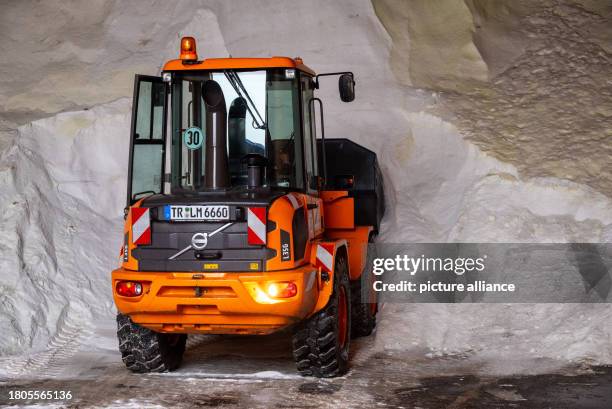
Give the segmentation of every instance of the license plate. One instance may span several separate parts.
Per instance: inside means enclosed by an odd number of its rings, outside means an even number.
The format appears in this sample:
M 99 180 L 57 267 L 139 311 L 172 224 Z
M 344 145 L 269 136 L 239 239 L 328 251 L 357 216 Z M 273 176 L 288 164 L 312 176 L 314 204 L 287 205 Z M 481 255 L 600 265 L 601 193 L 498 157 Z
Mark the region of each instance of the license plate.
M 188 205 L 166 205 L 164 209 L 164 217 L 166 220 L 177 221 L 214 221 L 229 220 L 229 206 Z

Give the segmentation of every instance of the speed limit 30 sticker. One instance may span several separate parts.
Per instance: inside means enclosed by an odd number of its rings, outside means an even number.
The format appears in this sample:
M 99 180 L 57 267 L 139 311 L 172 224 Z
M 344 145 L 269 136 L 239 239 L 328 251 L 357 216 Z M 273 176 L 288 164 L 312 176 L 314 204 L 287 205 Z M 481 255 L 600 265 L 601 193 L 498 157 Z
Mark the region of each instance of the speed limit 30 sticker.
M 183 132 L 183 142 L 186 147 L 191 150 L 199 149 L 203 143 L 203 135 L 202 130 L 198 127 L 190 127 Z

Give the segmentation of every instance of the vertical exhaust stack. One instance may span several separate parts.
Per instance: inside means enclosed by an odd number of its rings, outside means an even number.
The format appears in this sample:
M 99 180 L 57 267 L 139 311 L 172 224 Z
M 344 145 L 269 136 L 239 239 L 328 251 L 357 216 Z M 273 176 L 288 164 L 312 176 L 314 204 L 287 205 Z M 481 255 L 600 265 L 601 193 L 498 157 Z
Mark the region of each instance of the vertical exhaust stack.
M 247 108 L 245 99 L 241 97 L 237 97 L 231 104 L 229 110 L 228 128 L 229 150 L 229 154 L 230 158 L 242 158 L 247 152 L 246 148 L 247 144 L 246 138 L 245 123 Z
M 202 97 L 206 105 L 206 124 L 205 169 L 205 184 L 206 188 L 215 189 L 222 189 L 228 187 L 229 183 L 229 172 L 226 135 L 227 133 L 227 111 L 223 93 L 221 87 L 216 81 L 208 80 L 202 86 Z

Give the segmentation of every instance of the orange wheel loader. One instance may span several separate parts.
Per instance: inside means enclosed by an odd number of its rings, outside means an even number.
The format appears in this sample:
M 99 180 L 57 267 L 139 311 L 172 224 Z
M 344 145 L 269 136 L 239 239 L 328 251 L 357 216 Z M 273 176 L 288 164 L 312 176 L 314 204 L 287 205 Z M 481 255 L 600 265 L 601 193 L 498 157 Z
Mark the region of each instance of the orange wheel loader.
M 125 225 L 120 267 L 112 272 L 112 289 L 117 310 L 119 348 L 126 367 L 135 372 L 170 371 L 180 366 L 188 334 L 266 334 L 285 329 L 293 332 L 293 353 L 300 375 L 332 378 L 347 372 L 350 337 L 369 335 L 375 326 L 377 302 L 367 270 L 368 244 L 375 236 L 384 211 L 382 176 L 374 153 L 346 139 L 324 139 L 323 102 L 314 96 L 321 76 L 338 75 L 341 101 L 353 101 L 355 80 L 351 72 L 316 74 L 297 57 L 198 59 L 195 39 L 184 36 L 180 46 L 180 58 L 166 63 L 160 77 L 137 75 L 135 79 Z

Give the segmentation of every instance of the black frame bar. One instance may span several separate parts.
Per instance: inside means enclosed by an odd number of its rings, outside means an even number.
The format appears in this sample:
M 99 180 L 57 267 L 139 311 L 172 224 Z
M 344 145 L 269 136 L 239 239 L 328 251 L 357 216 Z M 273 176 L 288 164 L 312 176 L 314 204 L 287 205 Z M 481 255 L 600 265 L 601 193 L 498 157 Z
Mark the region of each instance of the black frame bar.
M 129 157 L 128 170 L 128 180 L 127 189 L 126 208 L 133 204 L 132 187 L 134 150 L 135 145 L 161 145 L 161 153 L 162 157 L 161 164 L 160 193 L 163 193 L 163 189 L 165 176 L 165 149 L 167 121 L 168 97 L 168 88 L 166 83 L 164 83 L 161 77 L 135 74 L 132 108 Z M 152 82 L 151 95 L 151 109 L 153 109 L 153 84 L 160 83 L 164 85 L 164 101 L 162 113 L 162 139 L 152 139 L 153 131 L 153 116 L 151 112 L 150 134 L 148 139 L 137 139 L 135 138 L 139 98 L 140 92 L 140 82 Z
M 315 76 L 315 88 L 319 90 L 319 77 L 328 76 L 335 76 L 339 75 L 348 74 L 352 77 L 354 82 L 354 76 L 353 72 L 349 71 L 344 71 L 342 72 L 337 72 L 325 73 L 319 74 Z
M 319 111 L 321 119 L 321 135 L 322 147 L 321 151 L 322 155 L 323 171 L 323 188 L 327 183 L 327 167 L 325 147 L 325 133 L 324 116 L 323 103 L 321 99 L 317 97 L 313 97 L 309 102 L 309 109 L 314 115 L 314 106 L 317 101 L 319 105 Z M 316 125 L 315 121 L 311 119 L 311 126 L 313 130 L 314 144 L 313 149 L 317 149 L 316 136 Z

